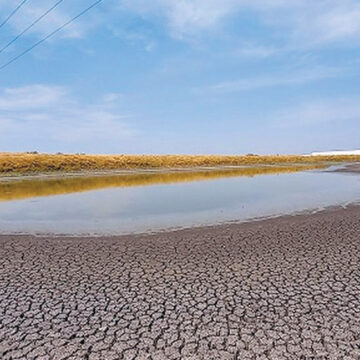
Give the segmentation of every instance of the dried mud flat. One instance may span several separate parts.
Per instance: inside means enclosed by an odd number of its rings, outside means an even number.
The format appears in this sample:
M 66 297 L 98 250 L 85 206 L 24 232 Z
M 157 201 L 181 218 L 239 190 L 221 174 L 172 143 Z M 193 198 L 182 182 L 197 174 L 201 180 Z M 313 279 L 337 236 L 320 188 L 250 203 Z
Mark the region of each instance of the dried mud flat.
M 252 223 L 185 230 L 163 234 L 104 238 L 39 238 L 28 236 L 0 236 L 0 359 L 125 359 L 207 359 L 360 359 L 360 208 L 354 206 L 347 209 L 336 209 L 316 214 L 282 218 Z

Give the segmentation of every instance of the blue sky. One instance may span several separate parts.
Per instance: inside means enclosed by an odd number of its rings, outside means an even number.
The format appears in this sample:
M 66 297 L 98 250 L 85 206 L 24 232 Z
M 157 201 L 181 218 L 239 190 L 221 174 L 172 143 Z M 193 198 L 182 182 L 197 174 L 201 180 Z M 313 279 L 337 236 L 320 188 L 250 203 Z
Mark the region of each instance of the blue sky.
M 303 153 L 319 150 L 360 148 L 360 2 L 356 0 L 151 0 L 104 0 L 100 5 L 51 39 L 0 72 L 0 151 L 82 152 L 93 153 L 240 153 Z M 0 55 L 0 64 L 5 63 L 92 3 L 88 0 L 64 1 L 56 9 Z M 29 0 L 8 23 L 0 29 L 0 42 L 3 46 L 57 1 L 53 0 Z M 4 19 L 21 0 L 0 0 L 0 17 Z

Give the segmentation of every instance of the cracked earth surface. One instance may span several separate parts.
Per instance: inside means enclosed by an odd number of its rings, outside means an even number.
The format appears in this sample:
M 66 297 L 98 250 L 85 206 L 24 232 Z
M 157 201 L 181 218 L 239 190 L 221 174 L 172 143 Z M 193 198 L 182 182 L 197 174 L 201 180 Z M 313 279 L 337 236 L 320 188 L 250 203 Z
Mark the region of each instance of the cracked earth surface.
M 184 230 L 170 233 L 102 238 L 38 238 L 30 236 L 0 236 L 0 359 L 110 359 L 187 359 L 191 360 L 232 359 L 360 359 L 360 207 L 354 207 L 344 210 L 334 210 L 318 214 L 287 217 L 253 223 Z

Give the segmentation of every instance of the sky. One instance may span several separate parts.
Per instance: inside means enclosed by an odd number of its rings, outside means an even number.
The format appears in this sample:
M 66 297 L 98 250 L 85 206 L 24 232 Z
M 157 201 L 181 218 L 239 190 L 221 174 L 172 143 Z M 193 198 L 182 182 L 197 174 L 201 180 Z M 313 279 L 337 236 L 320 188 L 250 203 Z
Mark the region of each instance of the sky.
M 314 151 L 360 148 L 360 0 L 104 0 L 99 4 L 51 38 L 0 71 L 0 151 L 21 151 L 150 154 L 247 154 L 308 153 Z M 0 53 L 0 67 L 91 5 L 94 0 L 63 0 L 58 6 L 16 41 Z M 28 0 L 0 30 L 0 50 L 37 18 L 55 4 L 58 0 Z M 21 0 L 0 0 L 0 24 L 18 4 Z

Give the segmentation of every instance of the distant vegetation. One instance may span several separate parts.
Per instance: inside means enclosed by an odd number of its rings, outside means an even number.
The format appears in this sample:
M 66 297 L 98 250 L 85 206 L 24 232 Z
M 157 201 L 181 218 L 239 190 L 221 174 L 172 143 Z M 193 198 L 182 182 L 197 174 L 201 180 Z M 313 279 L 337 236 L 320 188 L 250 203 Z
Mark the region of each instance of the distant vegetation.
M 250 154 L 242 156 L 198 155 L 109 155 L 61 154 L 39 154 L 33 152 L 31 153 L 0 153 L 0 174 L 32 174 L 37 173 L 60 172 L 100 171 L 111 170 L 134 169 L 157 168 L 179 168 L 202 167 L 227 166 L 256 165 L 295 164 L 302 164 L 352 162 L 360 161 L 360 156 L 290 156 L 279 155 L 273 156 L 261 156 Z
M 324 167 L 324 165 L 312 164 L 314 165 L 263 166 L 249 167 L 225 170 L 177 171 L 147 174 L 143 173 L 137 174 L 79 177 L 67 177 L 52 179 L 43 178 L 41 179 L 28 179 L 12 181 L 0 181 L 0 201 L 6 201 L 37 197 L 81 192 L 114 187 L 129 187 L 182 182 L 202 181 L 219 178 L 234 177 L 249 177 L 261 175 L 270 175 L 284 173 L 289 173 L 316 169 Z

